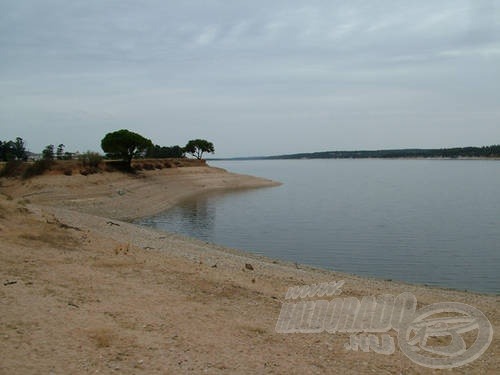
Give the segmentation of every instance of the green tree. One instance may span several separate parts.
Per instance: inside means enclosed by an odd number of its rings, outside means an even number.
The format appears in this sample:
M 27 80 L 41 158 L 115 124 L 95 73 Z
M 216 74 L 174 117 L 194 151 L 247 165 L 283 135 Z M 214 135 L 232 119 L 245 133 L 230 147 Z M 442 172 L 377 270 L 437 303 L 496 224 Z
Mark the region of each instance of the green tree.
M 153 143 L 148 139 L 138 134 L 125 129 L 124 129 L 109 133 L 101 140 L 101 147 L 108 157 L 115 158 L 120 158 L 126 162 L 127 167 L 131 168 L 131 162 L 134 157 L 143 155 L 148 148 L 153 147 Z
M 0 141 L 0 160 L 2 161 L 6 161 L 13 160 L 15 157 L 13 150 L 13 142 L 11 141 Z
M 184 148 L 185 152 L 190 154 L 200 160 L 202 159 L 203 153 L 207 152 L 213 154 L 215 152 L 213 143 L 210 142 L 206 140 L 200 139 L 196 139 L 194 140 L 190 140 Z
M 17 137 L 15 142 L 11 142 L 12 150 L 12 152 L 18 161 L 19 160 L 26 161 L 28 157 L 27 158 L 27 154 L 24 141 L 21 137 Z
M 63 160 L 64 158 L 64 151 L 65 145 L 63 144 L 59 144 L 56 151 L 56 156 L 58 160 Z
M 147 158 L 184 158 L 184 152 L 183 148 L 177 145 L 169 147 L 155 145 L 148 149 L 146 155 Z
M 6 141 L 4 142 L 0 141 L 0 160 L 3 161 L 16 160 L 27 161 L 27 154 L 24 142 L 22 138 L 17 137 L 15 141 Z
M 54 160 L 54 145 L 50 144 L 49 146 L 48 144 L 42 152 L 42 155 L 43 159 L 48 160 Z

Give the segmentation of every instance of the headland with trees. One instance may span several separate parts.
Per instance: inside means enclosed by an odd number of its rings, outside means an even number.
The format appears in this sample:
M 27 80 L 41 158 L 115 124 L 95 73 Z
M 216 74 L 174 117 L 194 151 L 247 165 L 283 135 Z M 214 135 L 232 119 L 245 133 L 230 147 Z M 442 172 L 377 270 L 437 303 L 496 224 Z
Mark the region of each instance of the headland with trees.
M 126 129 L 123 129 L 107 133 L 101 141 L 101 147 L 104 154 L 95 151 L 77 152 L 67 152 L 63 143 L 59 143 L 56 148 L 53 143 L 48 145 L 39 153 L 34 153 L 29 151 L 24 140 L 19 136 L 14 140 L 0 141 L 0 161 L 3 165 L 0 169 L 0 177 L 17 177 L 28 178 L 39 175 L 51 170 L 58 170 L 67 175 L 72 175 L 75 169 L 84 175 L 105 171 L 119 170 L 129 172 L 141 170 L 159 169 L 179 166 L 194 165 L 186 155 L 192 155 L 198 163 L 204 163 L 203 157 L 204 153 L 214 153 L 215 149 L 213 143 L 203 139 L 197 139 L 189 140 L 184 147 L 178 145 L 170 146 L 162 146 L 155 144 L 149 139 L 139 134 Z

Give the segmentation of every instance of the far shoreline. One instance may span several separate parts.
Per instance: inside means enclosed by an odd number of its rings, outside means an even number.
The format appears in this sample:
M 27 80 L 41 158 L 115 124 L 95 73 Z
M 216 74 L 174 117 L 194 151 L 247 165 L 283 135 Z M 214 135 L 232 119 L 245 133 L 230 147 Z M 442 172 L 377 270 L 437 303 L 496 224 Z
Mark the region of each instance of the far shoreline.
M 455 161 L 466 160 L 477 161 L 481 160 L 498 161 L 500 160 L 500 157 L 493 157 L 367 157 L 325 158 L 312 158 L 308 157 L 300 158 L 275 158 L 271 157 L 255 158 L 221 158 L 207 159 L 207 162 L 212 161 L 277 161 L 281 161 L 286 160 L 286 161 L 309 160 L 448 160 Z

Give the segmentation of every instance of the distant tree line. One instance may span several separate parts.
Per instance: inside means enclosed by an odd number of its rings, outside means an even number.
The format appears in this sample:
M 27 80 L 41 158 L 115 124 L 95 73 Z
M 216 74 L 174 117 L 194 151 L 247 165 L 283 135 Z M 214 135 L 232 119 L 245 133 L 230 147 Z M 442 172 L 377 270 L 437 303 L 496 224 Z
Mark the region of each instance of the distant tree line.
M 448 158 L 471 157 L 500 157 L 500 145 L 491 145 L 493 146 L 474 147 L 430 149 L 395 149 L 391 150 L 359 151 L 331 151 L 282 155 L 267 157 L 262 159 L 334 159 L 357 158 Z
M 55 148 L 56 147 L 52 144 L 46 146 L 42 152 L 42 158 L 46 160 L 69 160 L 73 159 L 74 154 L 70 152 L 64 152 L 65 146 L 64 144 L 59 144 L 56 150 Z

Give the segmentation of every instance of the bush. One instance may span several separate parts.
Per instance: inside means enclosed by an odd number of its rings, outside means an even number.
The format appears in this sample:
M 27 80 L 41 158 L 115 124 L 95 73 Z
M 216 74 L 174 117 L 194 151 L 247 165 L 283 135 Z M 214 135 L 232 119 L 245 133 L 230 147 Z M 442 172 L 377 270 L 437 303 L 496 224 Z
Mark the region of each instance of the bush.
M 84 176 L 88 176 L 87 175 L 99 173 L 99 169 L 94 167 L 87 167 L 81 170 L 80 169 L 80 174 Z
M 6 163 L 4 167 L 0 172 L 0 177 L 14 177 L 18 176 L 22 174 L 23 162 L 20 160 L 11 160 Z
M 154 170 L 155 168 L 153 164 L 151 163 L 144 163 L 143 166 L 144 169 L 147 170 Z
M 135 174 L 135 167 L 133 167 L 129 166 L 127 162 L 120 160 L 114 160 L 112 161 L 106 161 L 105 165 L 107 170 L 111 170 L 124 173 L 130 173 Z
M 98 168 L 103 159 L 103 158 L 99 153 L 90 151 L 88 151 L 78 156 L 78 158 L 82 164 L 83 167 Z
M 24 179 L 30 178 L 39 175 L 41 175 L 51 168 L 53 161 L 48 159 L 41 159 L 43 160 L 38 160 L 26 168 L 22 175 Z
M 63 171 L 64 175 L 69 176 L 71 176 L 73 172 L 71 169 L 67 169 Z

